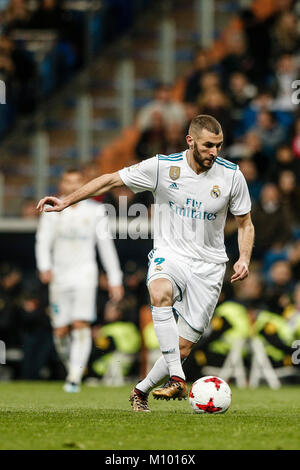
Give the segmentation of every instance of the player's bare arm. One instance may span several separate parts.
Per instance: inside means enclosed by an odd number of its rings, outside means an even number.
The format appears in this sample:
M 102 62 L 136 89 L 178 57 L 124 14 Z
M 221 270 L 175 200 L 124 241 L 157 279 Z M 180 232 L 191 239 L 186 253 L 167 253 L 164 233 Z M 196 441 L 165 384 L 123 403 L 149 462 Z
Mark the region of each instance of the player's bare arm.
M 238 226 L 238 240 L 239 250 L 240 256 L 238 260 L 234 265 L 234 273 L 231 278 L 231 282 L 233 283 L 237 281 L 245 279 L 249 273 L 249 265 L 251 257 L 253 247 L 254 239 L 254 227 L 252 222 L 250 213 L 240 216 L 235 216 Z
M 53 206 L 45 208 L 45 212 L 59 212 L 72 205 L 89 198 L 100 195 L 114 188 L 119 187 L 125 185 L 117 172 L 109 174 L 106 174 L 92 180 L 71 194 L 67 196 L 62 199 L 52 196 L 47 196 L 40 200 L 37 206 L 37 210 L 41 212 L 43 211 L 45 205 Z

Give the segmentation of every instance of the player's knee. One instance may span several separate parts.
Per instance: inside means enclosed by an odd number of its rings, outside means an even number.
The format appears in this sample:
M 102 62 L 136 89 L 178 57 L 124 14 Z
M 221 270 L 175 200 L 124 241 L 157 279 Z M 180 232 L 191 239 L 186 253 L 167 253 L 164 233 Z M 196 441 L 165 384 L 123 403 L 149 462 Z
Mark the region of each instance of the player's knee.
M 172 296 L 167 293 L 168 292 L 161 292 L 156 292 L 151 295 L 150 294 L 151 304 L 152 305 L 156 307 L 160 307 L 171 306 L 172 304 Z
M 166 280 L 162 280 L 158 279 L 151 282 L 149 286 L 149 291 L 151 303 L 152 306 L 159 307 L 171 306 L 173 304 L 172 295 L 172 286 L 170 281 Z
M 65 327 L 59 327 L 54 329 L 54 335 L 59 338 L 63 338 L 65 336 L 69 334 L 69 327 L 67 326 L 63 326 Z

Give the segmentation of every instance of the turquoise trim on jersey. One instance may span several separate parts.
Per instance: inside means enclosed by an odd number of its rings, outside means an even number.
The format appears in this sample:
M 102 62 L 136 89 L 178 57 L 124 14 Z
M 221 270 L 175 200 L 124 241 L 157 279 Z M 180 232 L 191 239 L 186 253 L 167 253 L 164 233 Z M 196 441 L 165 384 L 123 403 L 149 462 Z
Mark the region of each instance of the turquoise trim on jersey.
M 168 155 L 168 157 L 172 158 L 173 157 L 182 156 L 183 154 L 183 152 L 179 152 L 181 153 L 176 153 Z
M 179 157 L 175 158 L 168 158 L 158 157 L 160 161 L 167 161 L 174 162 L 181 161 L 184 159 Z
M 220 157 L 216 157 L 218 158 L 216 160 L 227 165 L 235 167 L 238 166 L 235 163 L 231 162 L 228 160 L 224 159 Z
M 167 155 L 169 156 L 159 154 L 158 157 L 159 160 L 167 161 L 171 161 L 175 162 L 183 160 L 183 152 L 174 154 Z
M 237 169 L 237 165 L 225 160 L 220 158 L 221 157 L 217 157 L 217 158 L 215 162 L 220 165 L 232 170 L 236 170 Z
M 158 188 L 159 176 L 159 155 L 158 155 L 157 170 L 157 176 L 156 185 L 154 189 L 154 192 L 156 192 L 157 186 Z

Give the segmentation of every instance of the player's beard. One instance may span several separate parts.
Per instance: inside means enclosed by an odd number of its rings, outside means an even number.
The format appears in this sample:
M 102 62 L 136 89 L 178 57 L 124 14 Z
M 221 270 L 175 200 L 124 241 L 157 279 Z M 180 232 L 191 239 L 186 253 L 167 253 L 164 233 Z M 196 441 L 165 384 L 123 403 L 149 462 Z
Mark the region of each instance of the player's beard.
M 203 157 L 199 151 L 199 150 L 197 145 L 195 141 L 194 146 L 193 153 L 193 157 L 195 161 L 199 166 L 202 170 L 206 171 L 211 168 L 215 161 L 216 157 L 214 158 L 209 157 L 207 156 Z

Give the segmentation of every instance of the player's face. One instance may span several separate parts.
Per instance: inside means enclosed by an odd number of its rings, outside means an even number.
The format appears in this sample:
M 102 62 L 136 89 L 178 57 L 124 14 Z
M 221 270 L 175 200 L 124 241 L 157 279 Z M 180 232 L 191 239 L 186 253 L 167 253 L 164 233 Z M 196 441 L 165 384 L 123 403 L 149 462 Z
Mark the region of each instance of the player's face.
M 61 180 L 60 185 L 60 193 L 66 196 L 69 195 L 78 189 L 83 185 L 83 179 L 81 174 L 76 172 L 72 173 L 68 173 L 64 174 Z
M 205 129 L 203 129 L 200 134 L 194 137 L 188 136 L 187 140 L 189 145 L 192 152 L 193 157 L 196 163 L 201 169 L 206 171 L 211 168 L 215 161 L 222 146 L 223 142 L 223 134 L 221 133 L 217 135 L 212 133 Z

